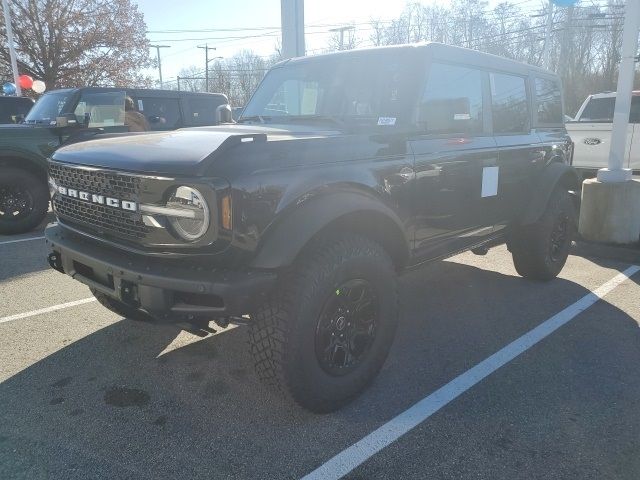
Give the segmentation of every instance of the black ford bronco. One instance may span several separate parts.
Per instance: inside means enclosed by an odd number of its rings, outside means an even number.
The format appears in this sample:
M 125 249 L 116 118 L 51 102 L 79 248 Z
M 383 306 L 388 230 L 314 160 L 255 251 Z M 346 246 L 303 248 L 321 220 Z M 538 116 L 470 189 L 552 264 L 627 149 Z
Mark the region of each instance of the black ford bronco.
M 335 410 L 356 396 L 374 379 L 390 350 L 398 319 L 398 273 L 468 249 L 483 255 L 489 246 L 506 241 L 520 275 L 537 280 L 553 280 L 565 263 L 575 225 L 578 178 L 571 165 L 572 144 L 564 128 L 560 82 L 552 72 L 490 55 L 436 43 L 345 52 L 283 61 L 268 72 L 236 124 L 149 134 L 128 134 L 71 145 L 57 151 L 48 165 L 57 224 L 46 229 L 50 266 L 89 286 L 102 305 L 126 318 L 180 323 L 186 329 L 207 334 L 210 320 L 224 327 L 230 322 L 248 324 L 251 351 L 259 378 L 287 393 L 306 408 L 320 412 Z
M 227 119 L 223 108 L 230 109 L 226 96 L 219 94 L 184 92 L 162 90 L 86 87 L 82 88 L 54 90 L 45 94 L 33 105 L 32 100 L 13 97 L 14 100 L 26 100 L 33 106 L 19 124 L 0 125 L 0 234 L 22 233 L 32 229 L 42 222 L 49 207 L 49 198 L 47 184 L 47 159 L 59 146 L 93 138 L 97 135 L 141 130 L 164 131 L 185 127 L 215 125 L 219 123 L 221 118 Z

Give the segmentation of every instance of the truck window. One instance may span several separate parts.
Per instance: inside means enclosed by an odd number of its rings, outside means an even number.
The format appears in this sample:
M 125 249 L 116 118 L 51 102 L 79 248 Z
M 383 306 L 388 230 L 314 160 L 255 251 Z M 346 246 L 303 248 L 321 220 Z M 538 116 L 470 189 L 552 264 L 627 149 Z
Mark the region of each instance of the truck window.
M 483 109 L 482 78 L 484 74 L 481 71 L 465 67 L 445 64 L 433 63 L 430 68 L 428 77 L 419 107 L 419 122 L 429 134 L 477 134 L 483 132 Z
M 73 113 L 80 119 L 84 118 L 88 118 L 87 127 L 99 127 L 124 126 L 125 107 L 124 105 L 126 93 L 122 92 L 107 92 L 103 93 L 89 92 L 83 92 Z
M 152 130 L 166 130 L 178 128 L 182 125 L 179 104 L 179 100 L 175 98 L 141 97 L 137 99 L 136 105 L 139 112 L 145 116 Z
M 55 124 L 56 119 L 62 111 L 71 95 L 70 93 L 66 92 L 62 93 L 47 93 L 40 98 L 31 109 L 25 119 L 25 123 L 34 124 Z
M 535 88 L 537 111 L 537 124 L 559 124 L 563 123 L 562 100 L 559 85 L 557 81 L 547 79 L 535 78 Z
M 506 74 L 490 73 L 490 79 L 492 102 L 493 128 L 494 134 L 499 134 L 522 133 L 529 131 L 529 121 L 530 117 L 527 99 L 525 78 Z
M 187 124 L 195 126 L 201 126 L 212 125 L 216 123 L 216 109 L 220 104 L 212 98 L 200 97 L 187 97 L 186 102 L 187 112 L 184 113 L 188 120 Z
M 267 75 L 243 112 L 243 117 L 262 116 L 268 121 L 300 121 L 313 116 L 334 117 L 350 124 L 369 125 L 383 125 L 387 128 L 401 123 L 407 116 L 407 108 L 401 104 L 408 80 L 406 63 L 390 57 L 383 57 L 381 61 L 376 61 L 344 57 L 325 61 L 293 63 L 272 69 Z
M 591 98 L 585 107 L 578 121 L 581 122 L 612 122 L 615 106 L 615 97 L 604 97 L 600 98 Z M 630 123 L 640 123 L 640 96 L 633 96 L 631 104 L 630 119 Z

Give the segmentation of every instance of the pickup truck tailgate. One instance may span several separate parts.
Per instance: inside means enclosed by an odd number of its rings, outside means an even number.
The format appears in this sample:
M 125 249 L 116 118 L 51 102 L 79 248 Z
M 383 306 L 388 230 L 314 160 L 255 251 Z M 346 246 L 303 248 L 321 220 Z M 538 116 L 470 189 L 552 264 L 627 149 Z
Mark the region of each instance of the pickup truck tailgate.
M 593 169 L 606 168 L 608 163 L 612 125 L 612 123 L 593 123 L 571 122 L 566 124 L 566 128 L 574 144 L 573 166 L 577 168 Z M 634 125 L 629 123 L 628 128 L 625 155 L 625 160 L 624 167 L 636 169 L 640 169 L 640 158 L 638 158 L 638 152 L 634 152 L 632 162 L 632 142 L 640 143 L 640 132 L 635 132 L 636 137 L 634 140 Z

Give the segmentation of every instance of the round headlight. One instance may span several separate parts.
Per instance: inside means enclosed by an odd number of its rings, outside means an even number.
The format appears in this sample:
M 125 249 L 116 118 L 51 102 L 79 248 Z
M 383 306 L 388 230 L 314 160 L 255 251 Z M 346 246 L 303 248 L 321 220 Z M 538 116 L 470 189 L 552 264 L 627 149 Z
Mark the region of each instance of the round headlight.
M 204 196 L 197 190 L 193 188 L 185 186 L 177 187 L 165 206 L 176 211 L 168 215 L 168 219 L 175 232 L 183 239 L 189 241 L 194 241 L 200 238 L 207 232 L 210 222 L 210 213 Z

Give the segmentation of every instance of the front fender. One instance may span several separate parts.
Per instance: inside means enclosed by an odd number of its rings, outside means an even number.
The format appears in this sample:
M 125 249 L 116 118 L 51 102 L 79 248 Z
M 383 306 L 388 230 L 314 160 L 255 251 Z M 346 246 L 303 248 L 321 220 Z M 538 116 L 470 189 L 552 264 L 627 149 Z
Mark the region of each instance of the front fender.
M 530 201 L 520 222 L 521 225 L 529 225 L 535 223 L 543 214 L 547 206 L 553 191 L 560 185 L 570 191 L 578 191 L 580 188 L 580 179 L 578 174 L 574 168 L 564 163 L 555 162 L 547 165 L 532 184 L 530 192 Z
M 335 221 L 356 214 L 365 219 L 367 215 L 380 221 L 370 227 L 380 229 L 382 234 L 394 239 L 394 247 L 400 250 L 397 254 L 399 258 L 408 255 L 409 245 L 400 219 L 396 213 L 380 201 L 365 194 L 346 192 L 336 192 L 317 197 L 297 207 L 292 211 L 282 213 L 283 218 L 273 223 L 271 227 L 265 232 L 264 238 L 258 245 L 257 254 L 252 263 L 252 268 L 271 269 L 284 267 L 292 264 L 299 253 L 313 237 Z

